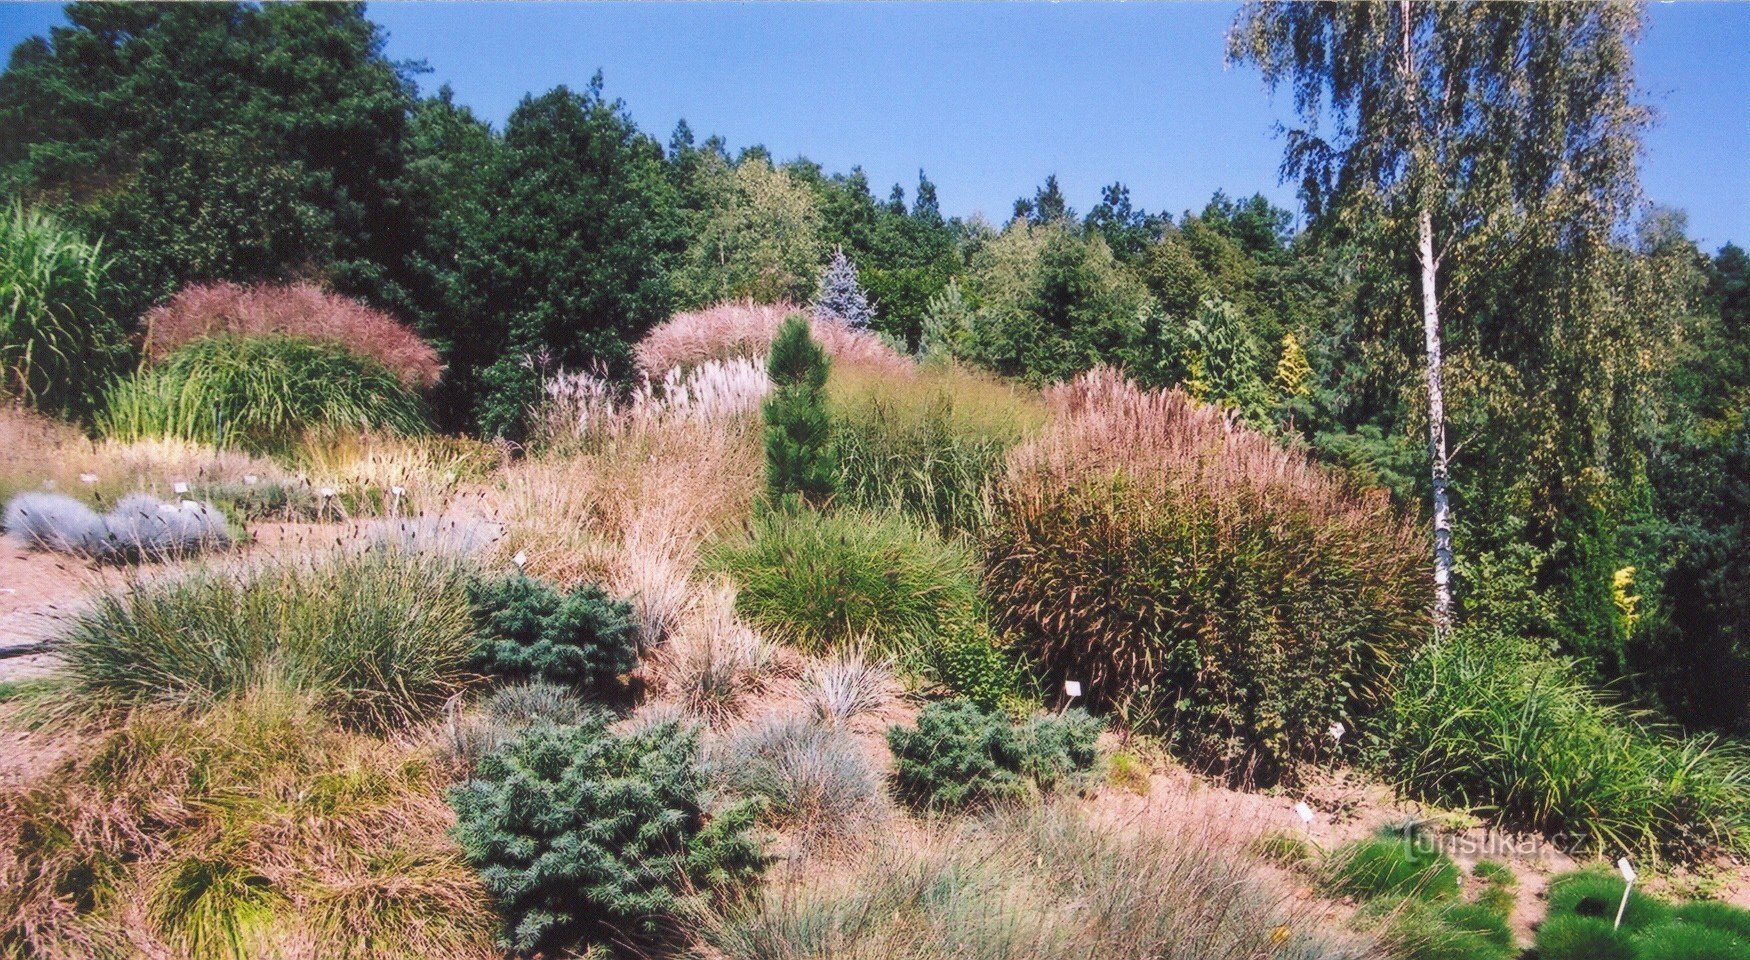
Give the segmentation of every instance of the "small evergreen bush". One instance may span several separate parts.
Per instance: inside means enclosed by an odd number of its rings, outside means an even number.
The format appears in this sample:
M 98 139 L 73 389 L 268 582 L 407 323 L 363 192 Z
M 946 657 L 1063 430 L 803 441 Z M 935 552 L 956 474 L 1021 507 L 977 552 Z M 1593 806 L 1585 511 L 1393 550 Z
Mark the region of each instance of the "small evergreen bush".
M 169 354 L 159 363 L 116 382 L 109 392 L 97 424 L 111 439 L 134 440 L 168 437 L 265 453 L 288 452 L 307 431 L 321 429 L 343 432 L 379 430 L 409 434 L 425 432 L 426 424 L 419 397 L 383 365 L 330 345 L 282 336 L 254 337 L 216 336 L 198 339 Z
M 1093 766 L 1100 722 L 1076 709 L 1062 715 L 1037 715 L 1019 726 L 1003 715 L 964 699 L 933 702 L 920 713 L 915 729 L 893 726 L 887 736 L 896 760 L 896 784 L 902 799 L 919 808 L 958 809 L 1018 798 L 1035 789 L 1048 790 L 1071 785 Z
M 790 642 L 813 654 L 848 645 L 868 646 L 879 652 L 903 653 L 924 646 L 975 617 L 977 590 L 973 561 L 963 548 L 899 516 L 802 508 L 773 510 L 755 518 L 750 536 L 722 543 L 707 557 L 707 566 L 727 575 L 738 586 L 737 611 L 753 626 L 775 639 Z
M 841 248 L 836 249 L 820 279 L 817 293 L 811 307 L 815 319 L 837 322 L 854 329 L 868 329 L 874 320 L 874 312 L 860 283 L 856 267 Z
M 822 347 L 811 337 L 807 319 L 793 314 L 779 329 L 773 342 L 766 369 L 774 387 L 762 406 L 765 428 L 766 470 L 768 490 L 774 501 L 795 496 L 814 503 L 829 499 L 836 489 L 837 469 L 830 446 L 830 421 L 823 396 L 830 362 Z
M 596 713 L 571 726 L 535 726 L 501 749 L 482 758 L 473 778 L 447 793 L 458 817 L 455 835 L 505 918 L 505 942 L 518 952 L 557 951 L 587 941 L 616 945 L 660 939 L 673 933 L 673 920 L 700 896 L 733 890 L 756 877 L 763 863 L 749 831 L 756 807 L 750 803 L 709 811 L 697 731 L 672 721 L 651 722 L 622 732 L 610 731 L 608 714 Z
M 565 592 L 520 573 L 474 582 L 468 592 L 478 631 L 473 664 L 484 673 L 511 679 L 535 679 L 595 692 L 606 690 L 637 665 L 636 625 L 630 605 L 609 596 L 599 586 L 587 585 Z

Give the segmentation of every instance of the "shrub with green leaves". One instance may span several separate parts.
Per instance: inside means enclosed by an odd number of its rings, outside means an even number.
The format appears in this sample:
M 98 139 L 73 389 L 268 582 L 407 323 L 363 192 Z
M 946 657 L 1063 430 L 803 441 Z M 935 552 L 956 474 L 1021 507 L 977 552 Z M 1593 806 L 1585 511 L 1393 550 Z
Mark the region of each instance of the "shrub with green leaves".
M 89 242 L 53 216 L 15 202 L 0 212 L 0 394 L 16 397 L 46 412 L 83 418 L 97 408 L 100 388 L 122 367 L 128 353 L 124 331 L 104 309 L 109 283 L 109 262 L 98 243 Z
M 638 664 L 636 628 L 631 606 L 591 584 L 565 592 L 521 573 L 471 583 L 468 597 L 478 631 L 473 664 L 483 672 L 506 679 L 541 680 L 589 691 L 604 691 Z
M 945 631 L 935 642 L 922 650 L 921 661 L 922 671 L 953 693 L 993 711 L 1009 699 L 1033 695 L 1026 672 L 1013 651 L 1000 644 L 982 620 L 976 621 Z
M 505 943 L 520 952 L 555 951 L 589 942 L 616 945 L 662 940 L 674 933 L 673 920 L 701 897 L 730 891 L 756 878 L 763 861 L 749 830 L 756 808 L 752 803 L 708 811 L 697 731 L 676 722 L 649 723 L 624 731 L 610 730 L 610 716 L 597 712 L 570 726 L 537 726 L 481 760 L 472 779 L 448 792 L 458 818 L 455 835 L 505 917 Z
M 1019 798 L 1036 789 L 1046 791 L 1072 786 L 1094 766 L 1101 722 L 1076 709 L 1060 715 L 1039 714 L 1018 725 L 1005 715 L 963 699 L 934 702 L 919 715 L 916 728 L 892 727 L 887 738 L 896 759 L 896 784 L 901 798 L 916 807 L 956 809 Z
M 830 447 L 830 421 L 823 397 L 830 361 L 823 349 L 811 336 L 808 320 L 800 314 L 787 317 L 774 338 L 766 366 L 773 388 L 764 403 L 767 489 L 775 501 L 793 495 L 811 502 L 821 502 L 831 497 L 836 488 L 837 470 Z
M 217 336 L 198 339 L 174 351 L 157 364 L 114 383 L 97 423 L 106 435 L 119 440 L 135 440 L 168 437 L 268 453 L 288 451 L 308 430 L 347 432 L 379 430 L 408 434 L 425 432 L 426 423 L 419 396 L 383 365 L 332 345 L 281 336 L 253 337 Z
M 749 535 L 720 544 L 707 558 L 707 566 L 726 575 L 738 585 L 737 610 L 750 624 L 812 654 L 855 642 L 882 652 L 902 653 L 924 645 L 974 619 L 978 592 L 973 560 L 963 548 L 902 517 L 849 511 L 825 512 L 802 508 L 773 510 L 756 517 Z
M 1480 639 L 1462 634 L 1424 650 L 1400 678 L 1379 739 L 1387 773 L 1409 794 L 1441 805 L 1492 808 L 1503 821 L 1563 837 L 1572 846 L 1598 853 L 1615 850 L 1689 858 L 1722 848 L 1744 850 L 1750 842 L 1750 758 L 1738 747 L 1705 739 L 1680 737 L 1648 714 L 1615 702 L 1583 680 L 1569 665 L 1514 641 Z
M 1361 491 L 1299 453 L 1230 423 L 1225 414 L 1179 394 L 1139 390 L 1111 371 L 1097 371 L 1047 392 L 1054 420 L 1011 453 L 987 539 L 985 593 L 997 627 L 1040 665 L 1049 689 L 1076 679 L 1091 706 L 1118 709 L 1169 736 L 1174 747 L 1196 763 L 1269 781 L 1330 750 L 1327 728 L 1339 721 L 1352 728 L 1387 702 L 1393 670 L 1426 637 L 1426 587 L 1422 544 L 1381 491 Z

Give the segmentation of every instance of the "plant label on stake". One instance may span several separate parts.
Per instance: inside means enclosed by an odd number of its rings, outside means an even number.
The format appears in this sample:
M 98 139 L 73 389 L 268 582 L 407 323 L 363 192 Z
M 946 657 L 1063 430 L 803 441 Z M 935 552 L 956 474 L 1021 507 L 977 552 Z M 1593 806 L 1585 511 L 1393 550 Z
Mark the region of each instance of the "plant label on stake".
M 1082 695 L 1082 687 L 1078 680 L 1066 680 L 1064 683 L 1064 692 L 1069 699 L 1073 699 Z
M 406 488 L 402 486 L 393 486 L 391 490 L 392 495 L 397 498 L 404 496 L 406 492 Z
M 243 479 L 246 486 L 255 486 L 259 481 L 258 476 L 254 474 L 246 474 Z
M 320 489 L 320 496 L 324 499 L 331 499 L 337 494 L 333 487 L 324 487 Z
M 1339 721 L 1331 724 L 1328 729 L 1328 733 L 1335 742 L 1340 743 L 1347 730 L 1343 723 Z
M 1612 929 L 1619 929 L 1634 882 L 1637 878 L 1637 874 L 1626 855 L 1617 861 L 1617 866 L 1625 881 L 1625 887 Z
M 99 479 L 98 475 L 91 473 L 81 473 L 79 479 L 86 484 L 95 484 Z
M 512 557 L 512 562 L 520 569 L 526 564 L 527 556 L 525 552 L 520 550 Z
M 189 484 L 183 481 L 175 481 L 172 486 L 173 492 L 179 495 L 183 495 L 188 493 L 190 489 Z
M 1306 828 L 1310 830 L 1315 818 L 1314 814 L 1310 807 L 1304 802 L 1297 802 L 1293 809 L 1296 814 L 1301 820 Z

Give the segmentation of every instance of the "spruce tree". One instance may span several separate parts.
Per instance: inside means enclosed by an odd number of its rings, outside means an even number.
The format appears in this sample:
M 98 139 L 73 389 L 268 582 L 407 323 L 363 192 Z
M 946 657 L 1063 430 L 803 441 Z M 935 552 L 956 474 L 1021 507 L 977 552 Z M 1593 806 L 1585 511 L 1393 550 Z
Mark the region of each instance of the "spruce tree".
M 830 320 L 858 329 L 867 329 L 874 318 L 874 312 L 860 284 L 856 267 L 840 247 L 835 252 L 820 280 L 819 287 L 812 309 L 815 319 Z
M 775 503 L 793 495 L 817 503 L 829 498 L 836 490 L 837 466 L 829 447 L 830 424 L 823 396 L 830 360 L 811 334 L 807 317 L 793 313 L 781 326 L 772 345 L 766 370 L 775 387 L 764 404 L 767 483 L 770 497 Z

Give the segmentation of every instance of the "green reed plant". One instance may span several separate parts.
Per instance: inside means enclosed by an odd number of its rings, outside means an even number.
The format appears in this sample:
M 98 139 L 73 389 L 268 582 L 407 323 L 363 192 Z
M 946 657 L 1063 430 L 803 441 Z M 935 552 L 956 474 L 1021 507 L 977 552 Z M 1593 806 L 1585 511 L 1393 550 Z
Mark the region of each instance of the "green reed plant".
M 384 366 L 333 346 L 294 338 L 218 336 L 198 339 L 172 353 L 156 365 L 115 383 L 97 422 L 106 435 L 123 441 L 167 437 L 241 448 L 258 453 L 288 453 L 308 430 L 383 431 L 407 434 L 423 433 L 427 427 L 419 397 Z
M 748 623 L 775 639 L 794 644 L 810 654 L 861 643 L 880 653 L 899 655 L 930 644 L 943 633 L 974 618 L 978 587 L 973 559 L 964 548 L 901 516 L 850 510 L 826 512 L 799 508 L 770 510 L 756 517 L 748 534 L 716 546 L 706 557 L 707 568 L 726 574 L 739 588 L 735 607 Z
M 1543 831 L 1571 847 L 1592 852 L 1630 851 L 1643 856 L 1696 857 L 1718 849 L 1744 850 L 1750 842 L 1750 759 L 1740 747 L 1706 738 L 1680 736 L 1646 712 L 1619 703 L 1582 680 L 1572 666 L 1511 641 L 1488 642 L 1463 634 L 1423 651 L 1400 680 L 1379 741 L 1387 773 L 1409 794 L 1440 804 L 1487 809 L 1506 822 Z
M 122 329 L 105 311 L 109 264 L 98 242 L 90 242 L 52 215 L 15 203 L 0 211 L 0 390 L 49 413 L 83 417 L 97 408 L 101 387 L 122 367 L 128 353 Z
M 58 646 L 68 681 L 62 693 L 67 707 L 135 707 L 151 704 L 204 708 L 264 688 L 300 692 L 343 723 L 379 729 L 398 728 L 432 715 L 468 680 L 475 628 L 468 597 L 469 569 L 454 556 L 381 548 L 239 565 L 198 567 L 176 577 L 137 580 L 129 589 L 103 596 L 74 618 Z

